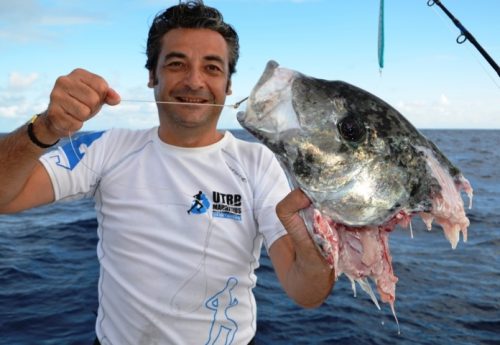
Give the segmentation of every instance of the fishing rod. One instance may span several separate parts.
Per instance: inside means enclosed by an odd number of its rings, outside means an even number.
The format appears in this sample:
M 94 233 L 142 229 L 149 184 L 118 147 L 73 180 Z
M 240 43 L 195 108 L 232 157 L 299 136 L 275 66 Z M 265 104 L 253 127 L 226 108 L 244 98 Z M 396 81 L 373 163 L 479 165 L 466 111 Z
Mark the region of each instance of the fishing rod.
M 487 61 L 500 77 L 500 67 L 496 63 L 490 56 L 476 40 L 470 32 L 461 24 L 459 20 L 455 18 L 447 8 L 442 4 L 440 0 L 428 0 L 427 3 L 428 6 L 433 6 L 434 4 L 438 5 L 453 22 L 457 28 L 462 32 L 460 34 L 455 41 L 459 44 L 461 44 L 468 40 L 472 43 L 481 54 Z

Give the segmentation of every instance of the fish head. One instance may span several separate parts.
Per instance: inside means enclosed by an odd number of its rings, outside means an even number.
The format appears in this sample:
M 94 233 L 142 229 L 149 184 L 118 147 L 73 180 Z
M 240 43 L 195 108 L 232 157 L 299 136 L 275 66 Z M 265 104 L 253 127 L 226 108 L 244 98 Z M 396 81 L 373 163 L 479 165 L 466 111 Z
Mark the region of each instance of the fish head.
M 279 159 L 292 185 L 301 188 L 309 197 L 317 209 L 335 221 L 353 227 L 384 224 L 399 213 L 409 213 L 429 210 L 432 204 L 433 189 L 439 189 L 439 184 L 428 174 L 424 155 L 416 150 L 417 145 L 429 146 L 427 140 L 396 110 L 379 98 L 366 91 L 342 81 L 331 81 L 309 77 L 298 72 L 280 67 L 276 62 L 270 61 L 260 79 L 252 91 L 245 111 L 237 114 L 240 124 L 274 152 Z

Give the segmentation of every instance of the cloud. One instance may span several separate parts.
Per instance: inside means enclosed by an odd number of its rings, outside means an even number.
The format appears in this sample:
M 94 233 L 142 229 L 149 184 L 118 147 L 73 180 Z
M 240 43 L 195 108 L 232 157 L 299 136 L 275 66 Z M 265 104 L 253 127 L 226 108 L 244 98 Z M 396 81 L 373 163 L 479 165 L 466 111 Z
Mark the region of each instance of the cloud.
M 13 105 L 9 105 L 11 106 L 0 106 L 0 117 L 3 118 L 8 118 L 12 119 L 16 118 L 19 112 L 19 106 Z
M 30 102 L 27 98 L 23 97 L 17 97 L 10 95 L 6 95 L 0 94 L 0 119 L 7 119 L 12 126 L 12 128 L 0 128 L 0 132 L 8 131 L 16 127 L 22 123 L 27 121 L 28 118 L 34 114 L 41 111 L 44 107 L 40 105 L 40 102 Z
M 496 101 L 488 102 L 484 102 L 483 100 L 452 97 L 443 94 L 433 99 L 418 99 L 402 100 L 394 104 L 396 109 L 402 113 L 412 124 L 418 128 L 463 128 L 467 129 L 476 128 L 498 128 L 498 109 L 500 109 L 500 102 Z
M 35 17 L 36 13 L 40 11 L 40 7 L 38 2 L 34 0 L 24 0 L 22 1 L 4 1 L 0 2 L 0 17 L 4 20 L 15 20 L 20 17 L 24 17 L 28 19 Z
M 35 72 L 27 73 L 21 73 L 14 71 L 9 73 L 6 82 L 0 84 L 0 120 L 7 120 L 5 121 L 0 121 L 0 132 L 9 131 L 27 121 L 27 118 L 46 109 L 48 102 L 47 90 L 39 73 Z
M 450 104 L 450 102 L 447 96 L 443 94 L 441 94 L 439 102 L 441 105 L 446 106 Z
M 9 77 L 8 86 L 9 89 L 18 90 L 24 90 L 24 89 L 33 85 L 39 77 L 39 74 L 34 72 L 30 74 L 24 75 L 20 73 L 16 72 L 12 72 Z
M 40 32 L 34 29 L 25 27 L 25 28 L 21 29 L 17 31 L 13 31 L 9 29 L 5 30 L 0 29 L 0 41 L 3 40 L 19 43 L 40 42 L 40 41 L 45 42 L 52 41 L 56 37 L 52 34 Z

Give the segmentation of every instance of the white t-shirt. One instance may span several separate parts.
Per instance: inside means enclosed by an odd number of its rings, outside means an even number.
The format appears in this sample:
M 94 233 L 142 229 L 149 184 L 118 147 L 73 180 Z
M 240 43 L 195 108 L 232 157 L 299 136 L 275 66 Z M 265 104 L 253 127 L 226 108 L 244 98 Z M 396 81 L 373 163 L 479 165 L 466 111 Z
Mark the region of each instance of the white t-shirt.
M 146 130 L 112 130 L 87 134 L 40 158 L 51 178 L 57 200 L 94 197 L 97 214 L 99 242 L 97 252 L 101 267 L 99 283 L 99 304 L 96 332 L 102 344 L 124 345 L 129 344 L 247 344 L 256 332 L 256 307 L 252 289 L 256 283 L 254 271 L 258 266 L 262 241 L 268 249 L 274 241 L 286 233 L 275 213 L 275 206 L 290 190 L 285 176 L 274 155 L 265 146 L 236 139 L 229 131 L 216 144 L 199 148 L 181 148 L 166 144 L 159 139 L 156 128 Z

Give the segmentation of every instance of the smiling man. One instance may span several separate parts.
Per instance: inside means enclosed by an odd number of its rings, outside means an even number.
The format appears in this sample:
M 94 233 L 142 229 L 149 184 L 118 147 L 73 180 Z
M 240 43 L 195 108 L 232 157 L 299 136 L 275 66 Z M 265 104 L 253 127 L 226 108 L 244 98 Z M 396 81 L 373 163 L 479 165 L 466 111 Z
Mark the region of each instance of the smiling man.
M 156 101 L 172 101 L 187 104 L 158 104 L 160 123 L 160 138 L 165 142 L 173 145 L 191 147 L 204 146 L 217 142 L 222 138 L 222 134 L 216 131 L 216 127 L 221 111 L 221 107 L 211 106 L 197 106 L 210 104 L 215 105 L 224 104 L 225 99 L 231 92 L 230 88 L 229 55 L 227 44 L 222 36 L 217 32 L 207 29 L 181 29 L 171 30 L 161 41 L 161 49 L 156 68 L 150 71 L 149 87 L 153 87 Z
M 80 129 L 85 121 L 96 115 L 104 104 L 115 105 L 120 104 L 120 95 L 101 77 L 80 68 L 58 79 L 51 93 L 48 109 L 14 132 L 0 140 L 0 212 L 11 213 L 53 202 L 87 197 L 95 200 L 99 240 L 97 251 L 100 264 L 99 299 L 95 344 L 251 344 L 256 331 L 256 304 L 252 290 L 256 283 L 255 271 L 263 242 L 268 251 L 281 284 L 289 296 L 304 307 L 319 306 L 330 293 L 334 280 L 334 273 L 318 253 L 297 212 L 311 203 L 301 191 L 290 191 L 284 174 L 273 154 L 261 144 L 238 140 L 229 133 L 217 131 L 217 125 L 226 96 L 231 93 L 231 80 L 239 54 L 238 35 L 217 10 L 198 1 L 190 1 L 169 8 L 155 18 L 149 33 L 147 51 L 148 86 L 153 89 L 158 105 L 159 127 L 143 130 L 116 129 L 84 135 L 53 151 L 43 153 L 61 138 Z

